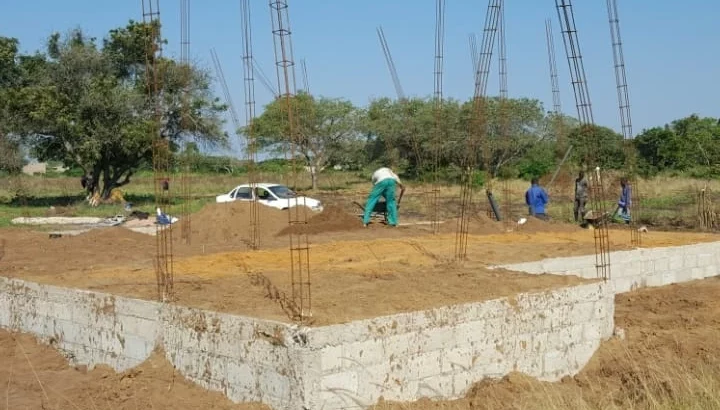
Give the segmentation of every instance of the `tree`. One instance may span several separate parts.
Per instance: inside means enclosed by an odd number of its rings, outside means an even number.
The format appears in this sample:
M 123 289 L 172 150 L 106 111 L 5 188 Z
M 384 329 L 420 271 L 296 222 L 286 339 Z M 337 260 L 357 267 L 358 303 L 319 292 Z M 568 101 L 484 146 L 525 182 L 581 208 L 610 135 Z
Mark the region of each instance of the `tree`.
M 18 43 L 17 39 L 0 37 L 0 171 L 12 173 L 17 173 L 22 169 L 23 161 L 19 143 L 15 137 L 10 133 L 13 120 L 8 110 L 9 102 L 13 93 L 9 91 L 18 86 L 21 80 L 21 71 L 18 62 Z
M 113 189 L 129 183 L 133 174 L 141 164 L 152 160 L 153 122 L 155 105 L 149 96 L 145 79 L 144 43 L 151 31 L 147 25 L 130 21 L 127 27 L 111 31 L 100 48 L 95 39 L 88 38 L 78 29 L 63 37 L 55 33 L 49 38 L 46 53 L 26 58 L 26 83 L 17 88 L 9 110 L 18 118 L 13 125 L 13 132 L 22 135 L 38 160 L 58 160 L 69 166 L 78 166 L 97 183 L 98 192 L 103 199 L 108 198 Z M 174 149 L 182 138 L 192 137 L 208 144 L 226 144 L 227 136 L 222 132 L 220 114 L 225 108 L 211 95 L 209 74 L 193 67 L 183 67 L 170 60 L 162 59 L 157 62 L 161 84 L 161 137 L 169 140 Z M 182 123 L 180 102 L 184 84 L 183 79 L 187 79 L 190 102 L 189 121 Z
M 583 167 L 588 167 L 593 168 L 596 166 L 606 169 L 621 169 L 625 163 L 625 155 L 623 149 L 623 136 L 609 128 L 601 126 L 588 124 L 579 126 L 570 131 L 568 135 L 568 141 L 573 147 L 573 153 L 572 158 L 575 163 Z
M 663 127 L 657 127 L 646 130 L 636 137 L 634 142 L 642 165 L 647 173 L 651 173 L 668 170 L 684 172 L 685 171 L 705 169 L 699 173 L 717 173 L 716 164 L 720 163 L 720 126 L 716 118 L 701 118 L 696 115 L 691 116 L 674 121 L 670 124 Z
M 358 158 L 350 153 L 357 151 L 362 141 L 359 126 L 361 112 L 351 102 L 341 99 L 317 98 L 301 91 L 289 101 L 295 117 L 294 141 L 298 154 L 302 156 L 310 170 L 313 190 L 317 188 L 317 175 L 328 166 L 340 164 L 345 166 L 347 161 L 354 161 Z M 288 119 L 288 105 L 285 97 L 280 97 L 265 106 L 264 112 L 253 121 L 253 131 L 259 147 L 279 152 L 287 151 L 291 140 Z M 249 129 L 242 129 L 243 133 L 248 133 Z

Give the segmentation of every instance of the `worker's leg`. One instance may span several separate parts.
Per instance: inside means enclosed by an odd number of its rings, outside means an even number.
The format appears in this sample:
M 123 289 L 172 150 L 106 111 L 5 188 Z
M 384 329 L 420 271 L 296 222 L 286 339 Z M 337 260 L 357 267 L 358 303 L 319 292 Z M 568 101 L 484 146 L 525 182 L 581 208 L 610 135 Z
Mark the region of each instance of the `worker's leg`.
M 397 226 L 398 222 L 397 205 L 395 197 L 396 187 L 396 181 L 392 179 L 388 179 L 380 183 L 384 183 L 384 191 L 383 195 L 386 201 L 388 218 L 388 225 L 393 226 Z
M 363 222 L 365 225 L 369 224 L 371 214 L 381 195 L 383 195 L 384 189 L 382 185 L 383 181 L 375 185 L 371 191 L 366 202 L 364 211 Z
M 580 221 L 580 199 L 576 199 L 574 200 L 574 204 L 573 211 L 575 223 Z

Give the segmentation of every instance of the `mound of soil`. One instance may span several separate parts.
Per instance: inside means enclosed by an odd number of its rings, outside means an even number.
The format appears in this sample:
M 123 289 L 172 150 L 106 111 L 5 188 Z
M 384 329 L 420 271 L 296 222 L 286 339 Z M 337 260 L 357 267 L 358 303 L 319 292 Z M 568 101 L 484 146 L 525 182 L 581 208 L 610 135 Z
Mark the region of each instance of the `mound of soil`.
M 527 216 L 523 216 L 528 220 L 525 224 L 515 227 L 514 229 L 521 232 L 531 233 L 544 232 L 571 232 L 581 230 L 583 229 L 577 225 L 562 222 L 550 221 L 544 221 L 535 217 Z
M 230 241 L 240 241 L 248 237 L 251 220 L 251 204 L 243 202 L 234 202 L 230 203 L 219 203 L 209 204 L 192 216 L 192 243 L 214 244 L 223 243 Z M 275 235 L 284 228 L 288 227 L 288 216 L 287 211 L 276 210 L 267 206 L 257 205 L 259 228 L 263 236 Z
M 287 235 L 293 233 L 320 234 L 328 232 L 345 231 L 350 231 L 363 228 L 362 221 L 356 216 L 347 213 L 342 207 L 332 205 L 327 207 L 319 214 L 315 215 L 308 219 L 307 224 L 290 226 L 286 227 L 280 231 L 278 235 Z
M 471 234 L 483 235 L 500 233 L 504 231 L 503 224 L 490 218 L 484 213 L 477 213 L 469 215 L 468 228 L 468 233 Z M 443 233 L 453 233 L 457 231 L 457 226 L 460 218 L 453 218 L 440 225 L 441 226 L 440 231 Z
M 108 367 L 100 366 L 89 372 L 83 367 L 72 368 L 68 366 L 67 360 L 51 347 L 40 344 L 30 335 L 12 334 L 0 329 L 0 380 L 4 381 L 0 394 L 0 400 L 10 408 L 35 409 L 118 409 L 122 410 L 157 409 L 269 410 L 267 406 L 256 404 L 235 405 L 220 393 L 208 391 L 186 380 L 165 358 L 163 352 L 155 352 L 142 365 L 118 374 Z

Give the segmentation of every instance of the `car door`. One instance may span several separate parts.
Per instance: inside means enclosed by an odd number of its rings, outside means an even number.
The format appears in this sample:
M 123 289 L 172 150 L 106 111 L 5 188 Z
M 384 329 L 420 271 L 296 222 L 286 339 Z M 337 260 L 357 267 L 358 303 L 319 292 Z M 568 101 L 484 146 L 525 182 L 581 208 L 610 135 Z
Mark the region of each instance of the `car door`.
M 275 207 L 277 204 L 277 199 L 269 189 L 258 187 L 256 190 L 257 194 L 256 197 L 258 202 L 264 205 L 269 206 Z
M 250 187 L 238 187 L 235 192 L 234 197 L 235 200 L 242 201 L 248 201 L 252 200 L 252 192 Z

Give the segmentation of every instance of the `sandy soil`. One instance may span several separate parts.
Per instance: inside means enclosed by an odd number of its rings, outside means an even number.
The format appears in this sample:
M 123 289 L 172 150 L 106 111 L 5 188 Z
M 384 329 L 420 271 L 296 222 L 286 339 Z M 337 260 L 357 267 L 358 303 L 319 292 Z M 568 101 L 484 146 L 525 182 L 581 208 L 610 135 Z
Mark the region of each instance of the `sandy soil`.
M 466 397 L 459 400 L 434 402 L 423 400 L 413 403 L 381 403 L 373 410 L 419 410 L 440 409 L 469 410 L 614 409 L 705 409 L 718 408 L 716 389 L 720 384 L 720 343 L 720 300 L 716 297 L 720 291 L 720 278 L 706 280 L 619 295 L 616 301 L 616 324 L 627 332 L 625 340 L 614 340 L 604 343 L 584 370 L 575 377 L 568 377 L 558 383 L 542 383 L 520 374 L 513 374 L 498 382 L 479 382 Z M 659 403 L 675 403 L 664 408 Z
M 535 260 L 548 257 L 591 254 L 595 251 L 592 233 L 570 225 L 549 223 L 533 219 L 513 232 L 505 232 L 503 225 L 478 214 L 471 220 L 467 260 L 461 267 L 453 263 L 456 241 L 454 220 L 442 224 L 440 235 L 431 235 L 429 226 L 423 225 L 392 228 L 376 224 L 364 229 L 357 219 L 336 207 L 328 207 L 325 213 L 312 215 L 301 231 L 309 233 L 312 293 L 312 312 L 316 324 L 334 323 L 386 314 L 494 298 L 577 283 L 576 279 L 551 276 L 533 276 L 486 270 L 485 265 Z M 267 299 L 264 288 L 252 285 L 250 274 L 263 274 L 279 290 L 291 293 L 287 213 L 261 206 L 263 248 L 259 251 L 247 251 L 243 241 L 248 231 L 249 208 L 244 204 L 212 204 L 192 217 L 193 237 L 190 245 L 180 243 L 177 231 L 174 246 L 175 287 L 180 304 L 284 320 L 288 317 L 275 302 Z M 1 230 L 0 234 L 6 241 L 5 257 L 0 262 L 1 275 L 53 284 L 91 289 L 149 299 L 157 298 L 153 262 L 155 238 L 121 228 L 106 228 L 73 237 L 50 239 L 44 234 L 16 229 Z M 717 240 L 717 235 L 652 232 L 644 236 L 644 246 L 665 246 Z M 630 232 L 620 230 L 611 232 L 612 249 L 629 249 Z
M 84 367 L 69 367 L 67 361 L 52 347 L 40 344 L 32 337 L 20 334 L 12 334 L 0 329 L 0 402 L 3 408 L 33 410 L 38 409 L 75 409 L 86 410 L 109 409 L 133 410 L 142 409 L 161 409 L 270 410 L 266 406 L 259 404 L 235 405 L 220 393 L 210 392 L 184 379 L 160 353 L 155 353 L 140 366 L 119 374 L 109 368 L 101 366 L 89 371 Z

